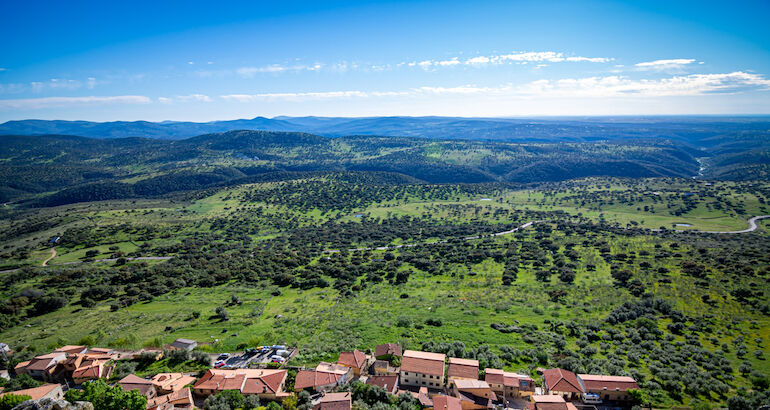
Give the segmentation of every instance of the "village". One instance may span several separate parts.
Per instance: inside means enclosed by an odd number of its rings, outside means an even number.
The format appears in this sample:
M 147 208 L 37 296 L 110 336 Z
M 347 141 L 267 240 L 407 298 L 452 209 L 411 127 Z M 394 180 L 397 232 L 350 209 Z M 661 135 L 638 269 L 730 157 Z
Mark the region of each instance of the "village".
M 159 373 L 146 378 L 131 374 L 110 383 L 127 391 L 136 390 L 147 399 L 146 410 L 159 410 L 203 408 L 206 398 L 227 391 L 236 391 L 246 397 L 257 396 L 260 403 L 273 403 L 274 408 L 305 391 L 315 410 L 349 410 L 356 406 L 349 386 L 362 382 L 394 396 L 408 395 L 417 400 L 423 409 L 444 410 L 519 409 L 544 410 L 593 410 L 630 409 L 633 404 L 634 391 L 640 387 L 632 377 L 612 375 L 578 374 L 561 368 L 537 369 L 536 379 L 527 375 L 491 368 L 481 369 L 478 360 L 452 357 L 439 353 L 403 349 L 397 343 L 380 344 L 365 352 L 358 350 L 340 352 L 337 363 L 321 362 L 314 368 L 289 366 L 290 361 L 298 353 L 298 349 L 280 345 L 254 347 L 237 354 L 209 354 L 211 367 L 198 372 L 186 373 Z M 0 399 L 7 395 L 28 396 L 34 401 L 63 399 L 66 391 L 100 379 L 114 381 L 113 372 L 119 361 L 143 359 L 160 360 L 164 354 L 197 352 L 197 342 L 187 339 L 178 339 L 163 350 L 122 351 L 105 348 L 67 345 L 15 365 L 12 369 L 0 370 L 0 377 L 7 379 L 27 375 L 45 384 L 35 388 L 4 392 L 0 386 Z M 4 344 L 0 344 L 4 356 L 14 353 Z

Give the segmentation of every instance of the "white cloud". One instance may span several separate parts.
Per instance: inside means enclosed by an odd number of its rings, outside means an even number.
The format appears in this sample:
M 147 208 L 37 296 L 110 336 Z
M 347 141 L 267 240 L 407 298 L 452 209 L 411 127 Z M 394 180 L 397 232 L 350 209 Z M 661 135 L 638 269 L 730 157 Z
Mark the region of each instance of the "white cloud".
M 662 71 L 672 73 L 682 73 L 687 65 L 694 63 L 696 59 L 663 59 L 653 61 L 637 63 L 635 66 L 638 70 L 649 71 L 647 70 L 658 71 Z
M 487 56 L 475 56 L 461 61 L 458 57 L 454 57 L 448 60 L 429 60 L 400 63 L 396 66 L 402 66 L 419 67 L 425 69 L 429 69 L 435 67 L 443 67 L 460 65 L 471 66 L 482 66 L 492 64 L 522 64 L 548 62 L 580 62 L 603 63 L 612 61 L 615 59 L 602 57 L 565 56 L 562 52 L 544 51 L 542 52 L 516 52 L 512 53 Z
M 2 67 L 0 67 L 0 72 L 7 71 L 7 69 Z
M 679 96 L 693 96 L 713 94 L 737 93 L 755 90 L 770 90 L 770 81 L 761 75 L 737 71 L 732 73 L 714 74 L 697 74 L 664 78 L 655 80 L 645 79 L 639 80 L 617 75 L 600 77 L 570 78 L 555 80 L 542 79 L 519 85 L 505 84 L 493 87 L 482 87 L 471 85 L 448 87 L 425 86 L 399 91 L 363 91 L 357 90 L 318 92 L 244 94 L 234 94 L 221 96 L 225 101 L 238 102 L 251 102 L 275 100 L 296 101 L 386 97 L 463 96 L 479 95 L 487 97 L 497 97 L 517 99 L 560 98 L 656 97 Z
M 0 108 L 34 109 L 72 105 L 105 104 L 146 104 L 151 102 L 151 99 L 145 96 L 126 95 L 124 96 L 96 96 L 74 97 L 52 97 L 19 99 L 8 99 L 0 100 Z
M 212 100 L 209 96 L 201 94 L 192 94 L 188 95 L 182 96 L 178 96 L 175 98 L 177 101 L 184 102 L 212 102 Z
M 404 96 L 409 95 L 409 92 L 403 91 L 378 91 L 368 92 L 352 90 L 346 91 L 312 92 L 284 93 L 271 93 L 249 94 L 238 94 L 222 95 L 221 98 L 227 101 L 238 102 L 250 102 L 272 100 L 284 100 L 293 101 L 316 100 L 341 99 L 358 98 Z
M 159 102 L 163 104 L 168 104 L 172 103 L 173 100 L 171 98 L 163 97 L 159 97 L 157 98 L 158 102 Z
M 289 66 L 277 64 L 272 64 L 267 66 L 257 67 L 241 67 L 235 70 L 236 74 L 244 78 L 252 78 L 259 73 L 278 73 L 292 71 L 317 71 L 323 68 L 323 64 L 317 63 L 310 65 L 297 65 Z

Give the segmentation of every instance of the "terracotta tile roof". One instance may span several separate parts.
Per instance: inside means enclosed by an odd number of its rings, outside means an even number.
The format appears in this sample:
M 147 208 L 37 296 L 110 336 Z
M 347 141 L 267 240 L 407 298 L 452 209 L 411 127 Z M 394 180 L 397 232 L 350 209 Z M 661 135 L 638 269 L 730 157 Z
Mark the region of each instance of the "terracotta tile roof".
M 366 384 L 382 387 L 387 391 L 392 393 L 395 389 L 398 380 L 398 376 L 372 376 L 367 379 Z
M 56 389 L 62 386 L 58 384 L 44 384 L 44 385 L 34 388 L 19 390 L 11 392 L 0 394 L 0 398 L 6 395 L 25 395 L 30 396 L 32 400 L 38 400 L 43 398 L 50 393 Z
M 625 391 L 629 389 L 638 389 L 639 387 L 636 381 L 632 377 L 618 376 L 598 375 L 582 374 L 578 374 L 579 378 L 581 379 L 586 390 L 591 391 L 605 390 L 618 391 Z
M 469 389 L 490 389 L 489 384 L 485 381 L 470 379 L 456 379 L 454 382 L 455 386 L 460 390 Z
M 401 371 L 432 375 L 443 376 L 444 372 L 444 361 L 446 356 L 443 354 L 408 350 L 407 350 L 403 354 L 401 369 Z
M 196 381 L 195 377 L 190 376 L 179 373 L 161 373 L 156 375 L 152 378 L 152 382 L 157 389 L 165 391 L 178 391 L 188 384 L 192 384 Z
M 350 367 L 340 365 L 333 363 L 321 362 L 317 365 L 315 370 L 323 372 L 333 373 L 343 375 L 350 373 Z
M 103 367 L 101 362 L 97 362 L 86 366 L 82 366 L 75 370 L 72 375 L 72 379 L 97 379 L 102 377 L 102 371 Z
M 320 410 L 351 410 L 351 392 L 341 392 L 339 393 L 328 393 L 323 396 L 318 404 L 313 409 Z
M 377 345 L 375 349 L 375 356 L 377 357 L 385 355 L 402 356 L 402 349 L 400 345 L 392 343 L 388 343 L 386 344 Z
M 574 410 L 574 406 L 570 408 L 562 397 L 557 395 L 534 395 L 531 400 L 535 403 L 531 403 L 527 406 L 531 409 L 536 410 Z
M 548 369 L 543 371 L 543 379 L 549 391 L 568 392 L 580 393 L 584 392 L 584 388 L 574 373 L 564 369 L 556 368 L 554 369 Z
M 491 384 L 499 384 L 508 387 L 521 387 L 521 382 L 524 381 L 528 382 L 528 387 L 534 387 L 534 381 L 530 376 L 510 372 L 506 372 L 500 369 L 487 368 L 485 371 L 485 381 Z
M 449 363 L 447 370 L 447 377 L 460 377 L 465 378 L 478 379 L 479 368 L 479 364 L 478 360 L 454 358 L 451 357 L 448 359 Z
M 286 376 L 286 370 L 243 369 L 209 369 L 204 376 L 195 383 L 194 388 L 202 390 L 239 390 L 243 392 L 244 387 L 248 390 L 259 390 L 259 393 L 265 392 L 263 387 L 273 392 L 277 392 Z
M 360 369 L 366 362 L 366 355 L 362 352 L 358 350 L 355 350 L 351 352 L 341 352 L 338 360 L 337 364 L 354 368 Z
M 29 361 L 24 361 L 17 364 L 14 368 L 17 371 L 27 367 L 31 362 L 31 360 L 27 360 Z
M 433 405 L 433 401 L 429 395 L 428 388 L 424 386 L 420 387 L 418 393 L 417 397 L 419 401 L 423 407 L 430 407 Z
M 66 354 L 60 352 L 58 353 L 52 353 L 44 355 L 38 356 L 29 361 L 28 365 L 25 366 L 26 370 L 32 370 L 41 371 L 46 370 L 54 366 L 65 359 L 66 359 Z
M 441 395 L 437 395 L 433 397 L 433 406 L 434 410 L 462 410 L 461 400 L 457 398 L 452 396 Z
M 190 389 L 180 389 L 182 390 L 175 391 L 166 395 L 156 397 L 147 401 L 147 410 L 160 409 L 187 408 L 191 408 L 194 404 Z
M 54 350 L 54 352 L 61 353 L 83 353 L 87 350 L 86 346 L 72 345 L 66 345 Z
M 295 377 L 295 382 L 294 386 L 295 390 L 302 390 L 308 388 L 317 388 L 317 387 L 329 385 L 337 383 L 343 376 L 343 374 L 329 372 L 316 370 L 300 370 Z
M 143 395 L 147 396 L 149 392 L 153 390 L 154 387 L 151 380 L 144 379 L 137 376 L 133 374 L 131 374 L 118 381 L 118 384 L 122 386 L 124 390 L 129 391 L 136 389 Z

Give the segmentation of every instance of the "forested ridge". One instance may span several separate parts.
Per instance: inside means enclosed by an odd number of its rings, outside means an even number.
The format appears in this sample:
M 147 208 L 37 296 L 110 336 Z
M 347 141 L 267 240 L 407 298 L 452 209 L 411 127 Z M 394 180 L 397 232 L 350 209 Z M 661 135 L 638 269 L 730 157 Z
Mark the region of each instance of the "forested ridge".
M 698 157 L 710 155 L 687 144 L 666 139 L 547 143 L 522 143 L 479 141 L 435 140 L 417 138 L 360 136 L 329 138 L 304 133 L 253 131 L 232 131 L 224 133 L 203 135 L 176 141 L 136 138 L 99 139 L 56 135 L 32 136 L 0 136 L 0 201 L 23 201 L 34 206 L 47 206 L 98 200 L 154 197 L 177 191 L 188 191 L 270 179 L 294 178 L 304 173 L 355 171 L 400 173 L 415 183 L 501 183 L 522 184 L 564 180 L 594 176 L 631 177 L 692 177 L 699 173 Z M 728 179 L 745 179 L 747 175 L 760 177 L 766 173 L 767 151 L 760 148 L 744 152 L 731 147 L 728 154 L 705 158 L 710 174 Z

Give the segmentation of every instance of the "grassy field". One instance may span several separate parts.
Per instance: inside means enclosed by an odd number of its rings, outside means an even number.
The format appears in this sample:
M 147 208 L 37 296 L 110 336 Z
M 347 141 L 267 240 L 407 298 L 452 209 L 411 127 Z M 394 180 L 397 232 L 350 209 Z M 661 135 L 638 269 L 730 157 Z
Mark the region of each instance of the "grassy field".
M 84 309 L 75 294 L 67 307 L 31 318 L 0 332 L 0 340 L 13 346 L 34 346 L 40 350 L 56 345 L 86 342 L 122 348 L 162 345 L 180 337 L 195 339 L 219 353 L 256 345 L 286 343 L 301 348 L 294 364 L 314 364 L 321 360 L 335 360 L 338 351 L 354 348 L 365 350 L 383 342 L 397 342 L 408 348 L 420 348 L 424 342 L 463 342 L 469 349 L 488 344 L 498 355 L 506 349 L 553 349 L 560 327 L 572 322 L 587 326 L 604 323 L 609 312 L 624 303 L 639 300 L 612 277 L 612 264 L 626 264 L 648 293 L 669 301 L 697 327 L 707 322 L 711 333 L 698 333 L 703 347 L 728 359 L 734 368 L 747 361 L 755 372 L 769 375 L 770 318 L 731 296 L 738 285 L 768 290 L 752 278 L 718 279 L 734 273 L 719 265 L 707 266 L 710 284 L 683 272 L 683 262 L 720 250 L 719 245 L 691 235 L 643 231 L 631 236 L 613 231 L 613 226 L 705 230 L 745 229 L 748 217 L 770 212 L 763 199 L 768 185 L 750 188 L 732 183 L 716 183 L 708 186 L 687 180 L 643 180 L 591 179 L 527 190 L 492 188 L 485 192 L 464 192 L 427 200 L 416 194 L 370 203 L 356 209 L 300 209 L 291 199 L 281 203 L 244 200 L 250 191 L 280 187 L 280 183 L 238 186 L 197 198 L 157 201 L 120 201 L 86 204 L 41 210 L 34 219 L 60 218 L 61 224 L 16 237 L 16 246 L 7 243 L 5 264 L 39 265 L 51 252 L 44 243 L 51 235 L 64 235 L 65 242 L 56 248 L 59 253 L 39 275 L 14 284 L 14 291 L 45 286 L 46 274 L 77 267 L 55 265 L 83 260 L 87 251 L 98 251 L 94 259 L 110 257 L 117 252 L 129 256 L 156 256 L 198 236 L 220 233 L 222 246 L 248 239 L 257 249 L 283 236 L 288 228 L 316 227 L 326 222 L 355 223 L 365 218 L 385 219 L 408 216 L 444 224 L 480 223 L 490 227 L 527 222 L 534 215 L 546 215 L 546 222 L 512 235 L 469 241 L 472 249 L 495 251 L 513 249 L 522 254 L 528 241 L 541 250 L 550 244 L 557 244 L 541 257 L 522 262 L 511 286 L 501 286 L 506 264 L 491 254 L 474 262 L 440 263 L 440 269 L 432 273 L 408 262 L 397 267 L 399 272 L 410 272 L 407 283 L 369 282 L 364 275 L 354 281 L 355 292 L 344 294 L 335 286 L 305 289 L 278 286 L 266 277 L 251 281 L 232 280 L 206 288 L 185 286 L 126 307 L 114 309 L 111 298 Z M 602 338 L 584 343 L 578 337 L 567 335 L 565 348 L 576 352 L 595 347 L 594 360 L 607 362 L 623 349 L 610 350 Z M 536 276 L 544 267 L 551 267 L 571 249 L 575 280 L 568 284 L 559 279 L 541 280 Z M 365 266 L 392 254 L 395 258 L 413 252 L 438 259 L 440 248 L 346 253 L 342 258 L 360 258 Z M 602 230 L 580 233 L 559 231 L 559 223 L 602 224 Z M 514 359 L 505 363 L 506 369 L 534 374 L 537 363 Z M 684 395 L 680 400 L 662 394 L 654 403 L 663 407 L 686 404 L 696 395 Z M 86 226 L 96 230 L 85 243 L 67 243 L 65 232 L 75 235 Z M 744 338 L 748 353 L 739 357 L 736 349 L 723 350 L 722 343 Z M 735 373 L 730 390 L 751 386 L 750 376 Z M 760 231 L 748 237 L 753 241 L 767 241 L 768 220 L 760 221 Z M 111 263 L 81 265 L 114 273 L 122 269 Z M 502 333 L 492 325 L 527 327 L 527 332 Z M 629 325 L 602 326 L 602 332 L 629 332 Z M 319 266 L 329 255 L 310 255 L 308 266 Z M 607 259 L 606 255 L 630 254 L 632 263 Z M 671 318 L 661 318 L 654 326 L 666 334 Z M 632 368 L 647 378 L 657 377 L 648 367 Z M 230 320 L 216 318 L 215 309 L 223 305 Z M 684 343 L 686 337 L 677 333 L 671 340 Z M 10 230 L 15 222 L 5 220 L 2 229 Z M 555 290 L 565 291 L 559 298 L 548 293 Z M 724 397 L 714 395 L 709 400 L 724 402 Z M 334 285 L 336 278 L 326 275 L 324 279 Z M 389 243 L 410 242 L 398 237 Z M 10 251 L 27 247 L 26 254 Z M 240 303 L 229 303 L 235 294 Z M 426 322 L 436 318 L 440 324 Z

